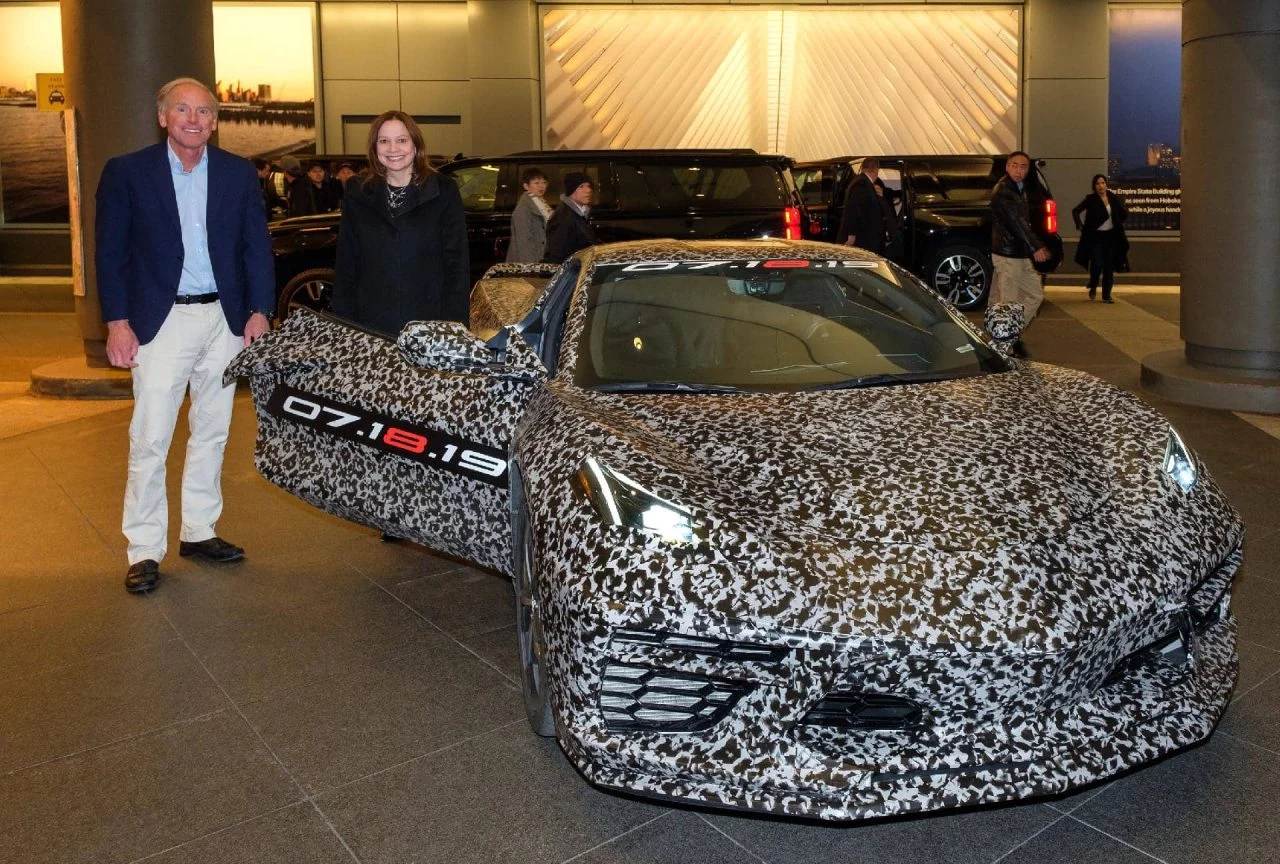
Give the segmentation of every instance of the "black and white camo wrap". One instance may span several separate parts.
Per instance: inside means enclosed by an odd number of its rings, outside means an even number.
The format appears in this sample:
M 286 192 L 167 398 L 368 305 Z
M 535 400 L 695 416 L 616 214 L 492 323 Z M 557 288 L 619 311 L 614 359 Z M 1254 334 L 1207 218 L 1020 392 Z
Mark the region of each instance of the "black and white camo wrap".
M 260 411 L 257 465 L 267 478 L 331 513 L 430 542 L 440 550 L 510 574 L 509 493 L 282 421 L 260 410 L 277 381 L 509 450 L 523 482 L 533 527 L 539 598 L 547 640 L 546 660 L 560 744 L 584 775 L 601 786 L 713 805 L 825 819 L 849 820 L 1054 794 L 1113 775 L 1207 738 L 1228 701 L 1237 670 L 1235 622 L 1228 611 L 1230 581 L 1241 560 L 1241 521 L 1198 459 L 1196 488 L 1183 494 L 1161 470 L 1170 426 L 1142 401 L 1089 375 L 1038 363 L 1011 363 L 1006 373 L 898 387 L 775 394 L 605 394 L 576 388 L 569 373 L 585 310 L 579 301 L 570 306 L 559 371 L 550 381 L 429 371 L 409 364 L 392 343 L 318 316 L 300 316 L 240 355 L 227 374 L 250 375 Z M 701 732 L 621 731 L 608 725 L 600 704 L 602 671 L 615 662 L 733 681 L 744 693 L 722 720 Z M 588 455 L 693 511 L 708 540 L 700 546 L 669 546 L 654 535 L 604 524 L 573 480 Z M 866 257 L 857 250 L 807 242 L 690 243 L 662 242 L 597 247 L 581 254 L 585 280 L 595 264 L 647 260 Z M 805 721 L 809 708 L 836 691 L 893 694 L 921 705 L 926 722 L 914 729 L 853 731 Z M 622 631 L 683 634 L 780 649 L 766 660 L 734 660 L 621 638 Z M 1186 659 L 1133 654 L 1173 632 L 1185 632 Z

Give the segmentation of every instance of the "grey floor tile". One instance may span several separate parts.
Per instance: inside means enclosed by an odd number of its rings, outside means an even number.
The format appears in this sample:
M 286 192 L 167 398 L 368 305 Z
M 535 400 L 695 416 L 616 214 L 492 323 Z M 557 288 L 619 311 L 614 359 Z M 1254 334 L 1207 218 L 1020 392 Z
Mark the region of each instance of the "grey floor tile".
M 120 585 L 117 590 L 105 592 L 95 597 L 53 602 L 0 614 L 0 681 L 18 675 L 28 675 L 102 655 L 143 648 L 153 648 L 176 638 L 176 634 L 154 605 L 128 595 Z M 123 568 L 118 575 L 123 580 Z
M 513 621 L 511 583 L 506 577 L 466 567 L 447 572 L 431 574 L 394 586 L 393 592 L 435 625 L 458 638 L 466 638 L 507 626 Z
M 435 554 L 424 547 L 410 541 L 382 542 L 378 531 L 363 527 L 362 534 L 345 540 L 337 553 L 347 556 L 366 577 L 380 585 L 389 588 L 421 578 L 459 570 L 467 567 L 463 562 Z
M 1079 864 L 1083 862 L 1104 862 L 1108 864 L 1149 864 L 1160 859 L 1133 848 L 1069 817 L 1065 817 L 1050 825 L 1047 829 L 999 860 L 999 864 Z
M 226 698 L 180 642 L 164 646 L 108 655 L 94 660 L 6 681 L 0 689 L 0 717 L 4 718 L 5 733 L 0 738 L 0 773 L 71 754 L 230 707 Z
M 498 864 L 502 862 L 559 862 L 598 846 L 655 817 L 663 811 L 651 804 L 603 793 L 590 786 L 575 772 L 555 742 L 534 736 L 522 720 L 500 730 L 317 797 L 317 803 L 364 864 L 435 864 Z
M 273 618 L 252 620 L 246 623 L 195 629 L 183 633 L 193 650 L 238 705 L 343 672 L 357 664 L 403 656 L 419 650 L 438 638 L 437 631 L 397 600 L 377 589 L 333 600 L 297 606 Z
M 352 864 L 353 860 L 333 831 L 327 826 L 311 804 L 303 802 L 234 826 L 187 843 L 157 856 L 146 858 L 147 864 Z
M 517 653 L 517 640 L 515 624 L 459 640 L 509 677 L 513 681 L 520 681 L 521 668 Z M 514 620 L 514 608 L 509 612 Z M 508 604 L 514 606 L 513 598 Z
M 1233 703 L 1249 693 L 1262 682 L 1267 680 L 1280 673 L 1280 650 L 1269 648 L 1244 640 L 1239 640 L 1237 648 L 1240 659 L 1240 669 L 1233 697 Z
M 1280 757 L 1219 733 L 1206 744 L 1123 777 L 1105 792 L 1073 813 L 1072 817 L 1173 864 L 1196 864 L 1207 861 L 1223 864 L 1267 864 L 1276 860 L 1275 850 L 1280 847 L 1280 824 L 1275 819 L 1275 791 L 1280 788 Z
M 642 825 L 603 845 L 570 860 L 564 864 L 691 864 L 753 864 L 764 861 L 741 847 L 694 813 L 672 810 L 649 823 Z
M 73 861 L 126 862 L 162 850 L 301 800 L 301 794 L 238 714 L 228 711 L 61 760 L 0 777 L 0 861 L 28 864 L 66 864 Z
M 440 637 L 420 652 L 378 664 L 360 665 L 347 672 L 243 706 L 245 715 L 309 793 L 332 788 L 524 718 L 522 696 L 507 680 L 451 641 Z
M 1280 582 L 1280 528 L 1269 530 L 1263 528 L 1247 533 L 1245 547 L 1245 562 L 1243 566 L 1249 576 L 1276 582 Z
M 1233 702 L 1220 724 L 1220 729 L 1232 736 L 1280 754 L 1280 675 L 1274 675 L 1247 692 Z
M 1249 578 L 1247 573 L 1237 577 L 1232 590 L 1232 612 L 1238 620 L 1239 638 L 1270 648 L 1280 650 L 1280 583 L 1267 580 Z
M 1024 841 L 1062 815 L 1040 804 L 1030 803 L 993 808 L 859 823 L 829 824 L 762 819 L 749 816 L 709 814 L 707 820 L 766 861 L 790 864 L 895 864 L 911 861 L 924 861 L 951 864 L 986 864 Z

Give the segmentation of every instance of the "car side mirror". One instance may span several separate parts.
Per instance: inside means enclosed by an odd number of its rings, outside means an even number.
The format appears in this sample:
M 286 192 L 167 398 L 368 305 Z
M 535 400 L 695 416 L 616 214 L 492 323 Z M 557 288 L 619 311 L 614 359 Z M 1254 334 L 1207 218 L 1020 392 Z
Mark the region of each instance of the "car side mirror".
M 1003 356 L 1008 357 L 1014 344 L 1025 327 L 1023 305 L 1014 303 L 1000 303 L 987 307 L 984 316 L 984 327 L 991 340 Z
M 416 321 L 406 324 L 397 339 L 397 346 L 407 361 L 422 368 L 450 372 L 471 372 L 521 380 L 535 380 L 547 377 L 548 373 L 533 347 L 505 326 L 489 341 L 480 340 L 462 323 L 445 321 Z
M 470 312 L 471 328 L 481 339 L 490 339 L 504 327 L 517 324 L 523 321 L 542 295 L 548 280 L 544 277 L 510 278 L 488 276 L 475 284 L 470 297 Z

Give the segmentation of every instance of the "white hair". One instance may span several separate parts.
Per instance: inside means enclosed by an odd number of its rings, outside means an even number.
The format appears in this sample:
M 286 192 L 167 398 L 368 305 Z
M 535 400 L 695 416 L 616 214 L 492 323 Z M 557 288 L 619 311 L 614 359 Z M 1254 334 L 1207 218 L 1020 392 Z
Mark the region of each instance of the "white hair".
M 179 86 L 190 85 L 198 87 L 207 94 L 215 117 L 218 112 L 218 103 L 216 95 L 203 82 L 191 77 L 180 77 L 171 80 L 164 84 L 157 93 L 156 104 L 158 114 L 164 114 L 168 106 L 168 98 L 171 92 Z

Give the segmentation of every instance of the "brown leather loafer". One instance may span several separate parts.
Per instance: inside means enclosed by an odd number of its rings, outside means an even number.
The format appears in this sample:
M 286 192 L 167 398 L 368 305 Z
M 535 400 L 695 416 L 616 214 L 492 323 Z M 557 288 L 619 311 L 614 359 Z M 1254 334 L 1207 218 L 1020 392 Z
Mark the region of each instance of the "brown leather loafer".
M 228 542 L 218 537 L 214 537 L 206 540 L 195 542 L 181 541 L 179 549 L 179 554 L 184 557 L 199 556 L 212 561 L 222 563 L 240 560 L 244 557 L 244 549 Z
M 151 559 L 145 559 L 132 564 L 128 569 L 125 580 L 126 591 L 130 593 L 148 593 L 157 586 L 160 576 L 158 569 L 158 562 Z

